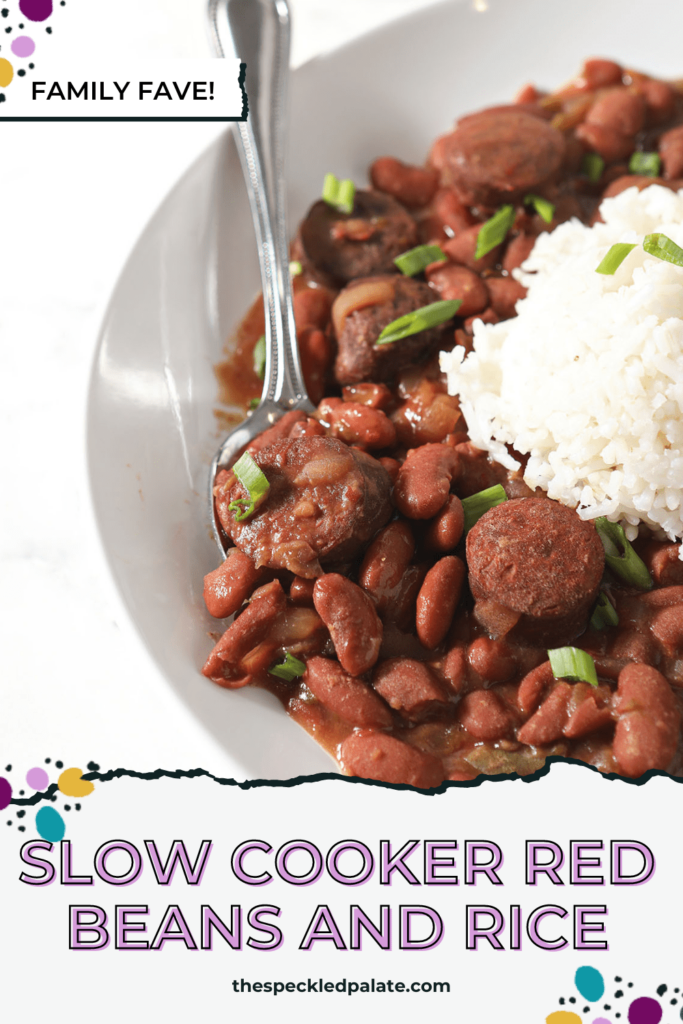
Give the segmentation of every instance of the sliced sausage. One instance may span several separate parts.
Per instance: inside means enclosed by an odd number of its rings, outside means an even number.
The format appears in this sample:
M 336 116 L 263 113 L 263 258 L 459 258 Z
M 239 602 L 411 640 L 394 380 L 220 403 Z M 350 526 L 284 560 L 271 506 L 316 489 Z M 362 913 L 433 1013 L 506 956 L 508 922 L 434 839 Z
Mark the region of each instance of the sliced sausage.
M 399 371 L 423 359 L 442 345 L 444 340 L 444 325 L 427 329 L 388 344 L 377 345 L 378 338 L 383 329 L 395 320 L 436 301 L 437 297 L 426 283 L 401 275 L 356 280 L 339 294 L 333 306 L 332 313 L 338 345 L 338 353 L 334 370 L 337 381 L 344 386 L 366 380 L 375 381 L 391 381 Z M 361 297 L 369 284 L 384 286 L 378 290 L 379 300 L 369 304 Z M 360 294 L 360 305 L 354 309 L 353 294 Z M 338 311 L 352 308 L 343 318 Z
M 217 511 L 224 529 L 238 547 L 250 556 L 257 567 L 285 568 L 306 579 L 322 574 L 322 564 L 354 558 L 375 532 L 391 517 L 390 476 L 376 460 L 334 438 L 314 436 L 279 441 L 255 453 L 253 457 L 269 481 L 270 489 L 265 501 L 250 518 L 239 523 L 229 508 L 230 502 L 247 494 L 232 473 L 215 491 Z
M 452 184 L 465 204 L 493 207 L 522 198 L 525 193 L 536 190 L 560 170 L 565 152 L 564 136 L 559 131 L 537 116 L 515 107 L 486 111 L 463 119 L 443 143 L 444 167 L 442 173 L 442 185 Z
M 485 513 L 469 532 L 467 539 L 467 558 L 470 586 L 476 600 L 492 600 L 520 613 L 520 619 L 512 634 L 529 642 L 559 646 L 568 643 L 586 627 L 590 609 L 596 598 L 604 568 L 604 549 L 593 524 L 581 520 L 574 511 L 547 499 L 522 498 L 505 502 Z
M 391 196 L 385 193 L 368 190 L 357 190 L 352 214 L 342 214 L 321 199 L 313 205 L 300 227 L 297 250 L 306 273 L 325 284 L 338 288 L 354 278 L 397 271 L 393 262 L 395 257 L 416 245 L 418 240 L 417 226 L 408 212 Z

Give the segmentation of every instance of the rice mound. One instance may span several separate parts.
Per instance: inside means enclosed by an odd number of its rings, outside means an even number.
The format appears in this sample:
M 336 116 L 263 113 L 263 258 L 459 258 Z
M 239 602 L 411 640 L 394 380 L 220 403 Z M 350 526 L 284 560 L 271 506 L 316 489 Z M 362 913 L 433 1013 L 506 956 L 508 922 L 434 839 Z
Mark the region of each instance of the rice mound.
M 644 235 L 660 231 L 683 248 L 683 195 L 654 184 L 639 193 L 635 187 L 603 201 L 600 210 L 605 222 L 589 228 L 574 219 L 539 237 L 529 258 L 514 275 L 528 288 L 528 296 L 517 304 L 518 317 L 493 326 L 475 321 L 472 353 L 466 356 L 462 346 L 441 355 L 441 369 L 447 374 L 449 393 L 459 395 L 472 442 L 510 470 L 520 466 L 505 445 L 529 457 L 523 476 L 527 486 L 544 488 L 550 497 L 577 509 L 583 520 L 603 516 L 622 523 L 630 540 L 635 538 L 639 522 L 672 539 L 683 536 L 683 269 L 646 254 L 641 245 Z M 617 242 L 639 243 L 612 277 L 595 272 L 610 246 Z

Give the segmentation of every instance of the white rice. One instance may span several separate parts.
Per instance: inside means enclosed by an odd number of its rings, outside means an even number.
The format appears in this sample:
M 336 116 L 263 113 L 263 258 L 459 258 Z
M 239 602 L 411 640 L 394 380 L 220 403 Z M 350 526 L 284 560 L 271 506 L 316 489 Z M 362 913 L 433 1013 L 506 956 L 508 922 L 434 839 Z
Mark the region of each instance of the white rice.
M 672 539 L 683 536 L 683 269 L 647 255 L 639 243 L 612 277 L 594 272 L 610 246 L 617 242 L 642 242 L 645 234 L 661 232 L 683 247 L 683 195 L 654 184 L 640 193 L 633 187 L 600 205 L 605 223 L 589 228 L 574 219 L 539 237 L 532 253 L 516 276 L 528 289 L 528 296 L 517 304 L 518 317 L 493 326 L 475 322 L 472 354 L 466 356 L 462 346 L 441 355 L 441 368 L 447 373 L 450 394 L 458 394 L 472 442 L 511 470 L 520 467 L 505 445 L 529 457 L 523 479 L 531 487 L 543 487 L 553 499 L 577 508 L 583 520 L 603 516 L 622 523 L 632 540 L 641 522 Z

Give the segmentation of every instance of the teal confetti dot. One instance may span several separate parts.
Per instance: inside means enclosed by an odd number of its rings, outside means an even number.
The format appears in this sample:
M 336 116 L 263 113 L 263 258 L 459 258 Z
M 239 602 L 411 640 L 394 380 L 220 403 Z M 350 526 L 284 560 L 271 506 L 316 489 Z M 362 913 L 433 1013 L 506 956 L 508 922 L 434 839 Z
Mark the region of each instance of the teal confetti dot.
M 578 990 L 585 999 L 595 1002 L 601 998 L 605 990 L 604 980 L 600 972 L 595 968 L 588 966 L 583 966 L 576 971 L 575 978 L 575 983 Z
M 65 831 L 65 823 L 61 815 L 54 808 L 46 806 L 37 811 L 35 822 L 37 830 L 40 836 L 47 841 L 52 842 L 58 842 L 64 837 Z

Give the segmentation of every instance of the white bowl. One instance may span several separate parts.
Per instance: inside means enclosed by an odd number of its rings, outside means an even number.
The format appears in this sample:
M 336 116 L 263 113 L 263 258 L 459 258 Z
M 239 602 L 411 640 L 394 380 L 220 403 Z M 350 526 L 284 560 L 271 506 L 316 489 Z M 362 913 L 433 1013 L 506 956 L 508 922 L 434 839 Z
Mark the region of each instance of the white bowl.
M 212 644 L 206 632 L 217 628 L 201 602 L 202 577 L 219 563 L 210 531 L 206 497 L 209 461 L 220 440 L 214 413 L 218 386 L 212 368 L 259 288 L 257 259 L 246 195 L 232 133 L 228 131 L 183 177 L 146 228 L 121 275 L 104 322 L 91 384 L 88 421 L 90 479 L 96 515 L 110 566 L 133 619 L 156 662 L 189 709 L 226 748 L 248 778 L 286 778 L 336 769 L 324 751 L 288 718 L 275 698 L 260 690 L 223 691 L 203 678 L 199 670 Z M 604 55 L 663 77 L 683 77 L 679 40 L 683 19 L 681 0 L 489 0 L 485 12 L 465 1 L 440 4 L 393 23 L 295 71 L 292 84 L 289 180 L 290 225 L 292 229 L 318 194 L 326 171 L 364 183 L 370 161 L 385 154 L 422 162 L 433 139 L 451 126 L 456 116 L 489 104 L 507 102 L 527 80 L 552 89 L 576 72 L 585 56 Z

